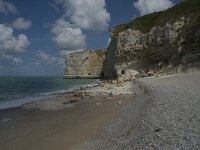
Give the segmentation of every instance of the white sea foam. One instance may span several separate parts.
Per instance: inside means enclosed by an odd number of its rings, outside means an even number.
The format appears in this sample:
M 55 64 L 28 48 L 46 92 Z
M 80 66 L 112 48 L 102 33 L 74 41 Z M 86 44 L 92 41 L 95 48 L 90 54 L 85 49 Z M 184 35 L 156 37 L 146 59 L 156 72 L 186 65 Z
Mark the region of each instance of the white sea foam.
M 69 92 L 80 88 L 81 87 L 85 88 L 88 87 L 90 88 L 96 86 L 96 83 L 90 83 L 92 84 L 82 85 L 77 85 L 67 90 L 62 90 L 50 92 L 43 93 L 41 94 L 37 94 L 33 96 L 26 97 L 24 98 L 11 100 L 5 101 L 0 101 L 0 110 L 10 109 L 13 108 L 17 108 L 25 104 L 30 103 L 35 101 L 39 101 L 43 99 L 45 99 L 49 97 L 53 96 L 53 94 L 56 94 Z

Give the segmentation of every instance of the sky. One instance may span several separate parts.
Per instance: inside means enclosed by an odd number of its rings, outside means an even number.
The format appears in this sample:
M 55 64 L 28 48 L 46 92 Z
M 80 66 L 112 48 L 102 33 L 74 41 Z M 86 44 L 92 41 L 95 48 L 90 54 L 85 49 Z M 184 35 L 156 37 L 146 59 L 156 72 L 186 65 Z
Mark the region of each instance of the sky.
M 107 47 L 109 43 L 109 29 L 123 23 L 127 23 L 137 17 L 154 12 L 165 10 L 182 1 L 183 0 L 33 0 L 0 0 L 0 76 L 64 76 L 64 70 L 66 59 L 66 55 L 72 52 L 88 49 L 93 49 L 95 50 Z

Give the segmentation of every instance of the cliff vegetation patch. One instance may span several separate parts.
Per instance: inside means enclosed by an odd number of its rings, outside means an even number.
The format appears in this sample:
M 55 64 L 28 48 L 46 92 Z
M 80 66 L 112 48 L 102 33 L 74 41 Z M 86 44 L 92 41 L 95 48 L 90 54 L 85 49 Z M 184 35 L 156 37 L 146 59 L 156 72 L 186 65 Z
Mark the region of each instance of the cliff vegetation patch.
M 133 20 L 126 24 L 122 24 L 114 28 L 114 29 L 112 32 L 116 35 L 121 32 L 128 29 L 133 28 L 136 30 L 140 30 L 142 33 L 146 33 L 150 31 L 153 27 L 158 26 L 164 26 L 168 23 L 173 23 L 181 19 L 182 18 L 191 19 L 189 24 L 186 24 L 184 27 L 185 30 L 184 31 L 192 26 L 197 25 L 199 25 L 200 4 L 200 0 L 185 0 L 185 1 L 173 7 L 168 9 L 165 11 L 157 12 L 140 17 L 137 18 Z

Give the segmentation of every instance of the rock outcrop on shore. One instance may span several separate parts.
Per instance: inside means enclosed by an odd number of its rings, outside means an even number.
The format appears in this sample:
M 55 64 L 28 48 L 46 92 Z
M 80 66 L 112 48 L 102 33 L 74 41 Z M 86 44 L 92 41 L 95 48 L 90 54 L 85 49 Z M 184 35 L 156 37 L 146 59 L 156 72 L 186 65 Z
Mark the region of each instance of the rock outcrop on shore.
M 103 63 L 105 59 L 106 51 L 108 50 L 104 49 L 102 49 L 97 51 L 91 50 L 87 50 L 79 52 L 72 53 L 67 56 L 67 62 L 65 72 L 65 77 L 68 78 L 100 78 L 103 66 Z
M 87 75 L 91 74 L 102 78 L 109 79 L 129 80 L 133 79 L 137 76 L 150 76 L 163 73 L 166 74 L 171 74 L 186 71 L 190 69 L 196 69 L 200 68 L 200 14 L 200 0 L 185 0 L 185 1 L 165 11 L 157 12 L 140 17 L 137 18 L 129 23 L 120 25 L 112 29 L 110 33 L 111 41 L 107 50 L 107 53 L 101 57 L 95 53 L 90 53 L 87 51 L 73 54 L 68 56 L 66 75 L 71 75 L 75 76 L 80 75 Z M 90 55 L 87 61 L 88 55 Z

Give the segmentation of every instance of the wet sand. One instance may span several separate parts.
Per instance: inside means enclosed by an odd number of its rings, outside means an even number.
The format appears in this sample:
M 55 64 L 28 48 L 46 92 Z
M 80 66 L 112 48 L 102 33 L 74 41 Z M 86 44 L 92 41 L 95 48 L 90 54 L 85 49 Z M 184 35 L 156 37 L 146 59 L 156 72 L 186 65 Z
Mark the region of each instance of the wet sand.
M 99 134 L 105 127 L 108 124 L 115 118 L 117 117 L 121 109 L 127 105 L 132 99 L 133 95 L 129 94 L 122 94 L 111 97 L 107 100 L 105 95 L 95 95 L 95 101 L 93 97 L 84 97 L 84 99 L 73 104 L 73 106 L 54 111 L 50 110 L 42 110 L 37 108 L 24 107 L 13 109 L 0 111 L 0 150 L 66 150 L 76 145 L 79 145 L 84 142 Z M 44 103 L 48 103 L 48 99 L 47 101 Z

